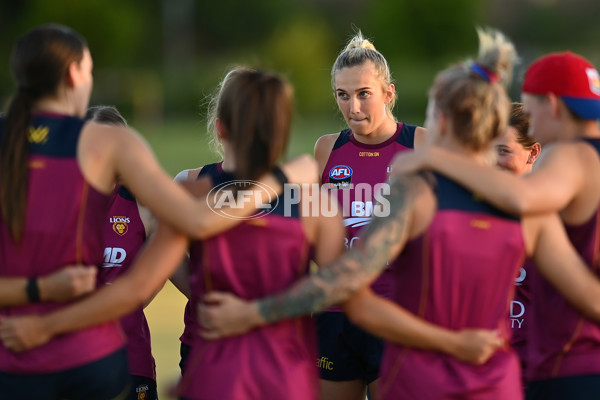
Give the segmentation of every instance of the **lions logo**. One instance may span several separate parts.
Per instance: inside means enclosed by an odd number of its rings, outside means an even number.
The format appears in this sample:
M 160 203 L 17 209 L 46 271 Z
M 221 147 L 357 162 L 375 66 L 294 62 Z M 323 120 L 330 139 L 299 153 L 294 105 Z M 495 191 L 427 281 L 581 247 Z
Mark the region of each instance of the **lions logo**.
M 29 127 L 28 138 L 28 142 L 33 143 L 42 144 L 46 142 L 48 138 L 49 128 L 45 126 L 35 127 Z
M 121 236 L 123 236 L 127 233 L 128 229 L 128 224 L 131 220 L 127 217 L 115 216 L 109 219 L 112 224 L 112 227 L 114 232 Z
M 141 385 L 136 388 L 136 391 L 138 400 L 150 400 L 148 399 L 147 398 L 148 394 L 147 392 L 149 388 L 148 385 Z

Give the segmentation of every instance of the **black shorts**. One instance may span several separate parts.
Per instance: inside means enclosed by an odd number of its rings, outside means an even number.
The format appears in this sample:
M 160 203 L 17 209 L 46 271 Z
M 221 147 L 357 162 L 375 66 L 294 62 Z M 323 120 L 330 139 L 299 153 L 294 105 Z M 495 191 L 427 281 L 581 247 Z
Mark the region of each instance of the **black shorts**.
M 319 346 L 319 356 L 317 363 L 322 379 L 333 381 L 347 381 L 360 379 L 369 384 L 378 378 L 384 346 L 383 340 L 366 332 L 348 320 L 344 312 L 325 312 L 315 315 Z
M 157 386 L 156 381 L 150 378 L 142 376 L 134 375 L 130 375 L 132 380 L 132 385 L 128 395 L 123 400 L 158 400 Z
M 54 373 L 30 375 L 20 374 L 11 374 L 0 371 L 0 400 L 59 400 L 105 400 L 121 398 L 131 389 L 131 376 L 129 375 L 126 352 L 122 349 L 106 357 L 82 366 Z
M 181 341 L 180 348 L 180 354 L 181 360 L 180 358 L 179 366 L 181 371 L 181 375 L 183 375 L 188 358 L 191 351 L 191 346 L 188 345 L 182 342 Z
M 526 396 L 526 400 L 593 400 L 600 399 L 600 375 L 577 375 L 579 376 L 563 377 L 531 382 L 527 383 Z

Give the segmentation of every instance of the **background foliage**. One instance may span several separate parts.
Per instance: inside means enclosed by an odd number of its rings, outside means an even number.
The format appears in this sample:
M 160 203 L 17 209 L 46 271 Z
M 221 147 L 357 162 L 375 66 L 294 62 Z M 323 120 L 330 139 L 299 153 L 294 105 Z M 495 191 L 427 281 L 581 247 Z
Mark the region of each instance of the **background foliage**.
M 91 104 L 115 104 L 135 128 L 145 136 L 170 174 L 218 160 L 206 147 L 204 114 L 207 99 L 230 66 L 238 64 L 274 69 L 287 75 L 296 89 L 296 114 L 289 155 L 312 151 L 316 137 L 342 129 L 345 123 L 337 111 L 330 84 L 330 70 L 336 56 L 356 29 L 360 29 L 388 59 L 396 84 L 398 99 L 395 112 L 399 120 L 415 124 L 423 124 L 427 90 L 437 70 L 477 52 L 476 26 L 490 26 L 500 29 L 514 41 L 523 60 L 509 93 L 518 101 L 520 81 L 525 67 L 543 53 L 569 49 L 582 54 L 600 67 L 600 23 L 600 1 L 594 0 L 184 0 L 0 0 L 0 103 L 7 101 L 14 89 L 9 70 L 9 58 L 12 45 L 17 37 L 38 24 L 52 22 L 69 25 L 87 38 L 95 63 L 95 86 Z M 178 377 L 178 338 L 182 331 L 184 298 L 169 283 L 147 309 L 157 366 L 161 399 L 171 398 L 165 393 Z

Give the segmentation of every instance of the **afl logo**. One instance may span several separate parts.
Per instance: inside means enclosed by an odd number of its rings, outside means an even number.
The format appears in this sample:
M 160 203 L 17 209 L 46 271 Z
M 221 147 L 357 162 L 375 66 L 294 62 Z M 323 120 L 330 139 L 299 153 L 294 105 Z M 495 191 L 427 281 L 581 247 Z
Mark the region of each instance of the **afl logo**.
M 344 165 L 339 165 L 332 168 L 329 173 L 329 177 L 332 179 L 339 180 L 349 179 L 351 177 L 353 173 L 352 169 L 348 166 Z
M 113 225 L 112 226 L 114 232 L 121 236 L 123 236 L 127 233 L 128 229 L 128 224 L 131 220 L 127 217 L 116 216 L 111 218 L 110 217 L 110 221 Z

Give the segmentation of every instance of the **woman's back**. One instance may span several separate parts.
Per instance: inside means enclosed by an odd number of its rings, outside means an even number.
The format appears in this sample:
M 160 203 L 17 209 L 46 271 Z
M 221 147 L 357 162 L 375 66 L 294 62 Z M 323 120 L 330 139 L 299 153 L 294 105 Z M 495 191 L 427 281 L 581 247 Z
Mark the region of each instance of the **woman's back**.
M 58 115 L 39 115 L 34 118 L 29 135 L 29 177 L 27 202 L 23 233 L 19 242 L 14 240 L 4 220 L 0 218 L 0 244 L 2 248 L 0 255 L 0 275 L 35 277 L 49 273 L 69 264 L 101 265 L 103 250 L 102 226 L 107 216 L 109 197 L 98 192 L 83 178 L 77 159 L 77 150 L 80 133 L 85 121 L 78 118 Z M 7 371 L 49 372 L 79 365 L 115 351 L 123 345 L 122 335 L 114 323 L 110 323 L 62 337 L 41 348 L 17 356 L 0 346 L 0 369 Z M 44 314 L 63 306 L 58 303 L 31 303 L 25 306 L 2 309 L 0 313 L 6 315 L 18 315 L 36 313 Z M 78 351 L 84 346 L 88 351 L 84 352 Z M 0 124 L 0 138 L 2 133 Z
M 436 174 L 428 196 L 435 196 L 437 205 L 431 215 L 417 216 L 416 225 L 423 225 L 425 218 L 430 221 L 424 232 L 412 237 L 394 263 L 400 266 L 395 269 L 395 302 L 434 324 L 454 330 L 470 328 L 497 329 L 503 337 L 508 338 L 507 320 L 509 305 L 512 298 L 514 279 L 525 255 L 525 247 L 520 220 L 494 208 L 451 180 Z M 520 373 L 516 354 L 511 350 L 500 350 L 483 366 L 468 365 L 452 357 L 433 352 L 416 350 L 388 343 L 382 368 L 382 393 L 385 398 L 408 398 L 416 396 L 420 398 L 438 398 L 450 394 L 462 398 L 485 393 L 488 398 L 520 398 Z
M 299 399 L 316 398 L 317 388 L 315 331 L 311 319 L 305 317 L 285 321 L 258 329 L 241 336 L 214 341 L 206 341 L 196 336 L 192 345 L 192 353 L 187 364 L 182 388 L 184 397 L 214 399 L 259 399 L 265 397 Z M 271 212 L 261 217 L 248 219 L 229 231 L 206 240 L 192 242 L 190 249 L 190 278 L 192 294 L 191 304 L 195 304 L 209 291 L 213 290 L 233 293 L 245 299 L 259 298 L 283 290 L 308 273 L 312 250 L 300 217 L 298 204 L 285 204 L 289 199 L 282 197 L 267 208 Z M 211 175 L 215 186 L 233 180 L 233 175 L 221 171 L 218 164 L 203 167 L 202 171 Z M 201 328 L 196 323 L 195 332 Z M 236 377 L 232 382 L 231 375 Z

